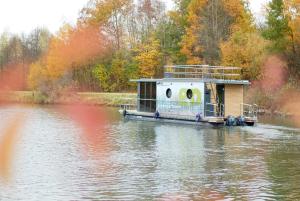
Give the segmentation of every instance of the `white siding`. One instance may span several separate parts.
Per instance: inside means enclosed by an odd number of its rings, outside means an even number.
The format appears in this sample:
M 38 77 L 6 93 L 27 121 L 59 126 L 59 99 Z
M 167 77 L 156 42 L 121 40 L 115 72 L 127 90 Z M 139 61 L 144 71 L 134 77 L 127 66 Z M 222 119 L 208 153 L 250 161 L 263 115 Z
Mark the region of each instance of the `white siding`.
M 182 115 L 189 115 L 204 114 L 204 83 L 198 82 L 162 82 L 157 82 L 157 110 L 161 113 L 166 113 Z M 186 93 L 189 88 L 193 91 L 193 95 L 192 99 L 187 99 Z M 166 93 L 167 89 L 172 89 L 172 94 L 171 98 L 166 97 Z

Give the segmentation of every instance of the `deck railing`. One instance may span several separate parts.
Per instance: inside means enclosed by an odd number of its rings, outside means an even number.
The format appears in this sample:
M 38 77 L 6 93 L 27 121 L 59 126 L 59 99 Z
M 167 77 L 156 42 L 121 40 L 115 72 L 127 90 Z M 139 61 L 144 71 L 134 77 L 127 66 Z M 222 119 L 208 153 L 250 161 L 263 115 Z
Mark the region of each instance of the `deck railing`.
M 241 78 L 241 68 L 237 67 L 216 66 L 202 65 L 170 65 L 164 67 L 164 77 L 167 78 L 192 78 L 209 79 L 213 79 L 232 80 L 240 80 Z
M 258 105 L 254 104 L 253 105 L 247 104 L 243 104 L 243 102 L 240 106 L 240 111 L 241 115 L 246 117 L 257 118 L 258 112 Z
M 137 108 L 138 107 L 134 104 L 121 104 L 120 107 L 121 110 L 128 110 L 126 111 L 131 110 L 136 110 Z
M 224 112 L 225 112 L 224 108 L 225 110 L 224 104 L 220 104 L 206 103 L 205 106 L 205 116 L 223 117 L 224 117 Z

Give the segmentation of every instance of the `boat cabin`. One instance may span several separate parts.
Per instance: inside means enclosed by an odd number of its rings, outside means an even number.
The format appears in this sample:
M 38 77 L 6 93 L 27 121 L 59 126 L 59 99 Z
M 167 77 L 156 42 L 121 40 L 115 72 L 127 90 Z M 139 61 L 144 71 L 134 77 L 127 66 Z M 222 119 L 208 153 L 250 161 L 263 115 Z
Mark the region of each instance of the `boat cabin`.
M 233 67 L 198 65 L 179 65 L 175 66 L 164 66 L 164 78 L 160 79 L 145 79 L 131 80 L 138 83 L 137 104 L 136 110 L 123 109 L 127 115 L 143 117 L 151 117 L 157 119 L 182 120 L 180 121 L 207 122 L 213 124 L 223 124 L 231 118 L 237 119 L 238 117 L 242 119 L 244 123 L 254 124 L 257 119 L 255 106 L 245 104 L 244 97 L 245 88 L 251 83 L 246 80 L 241 80 L 241 68 Z

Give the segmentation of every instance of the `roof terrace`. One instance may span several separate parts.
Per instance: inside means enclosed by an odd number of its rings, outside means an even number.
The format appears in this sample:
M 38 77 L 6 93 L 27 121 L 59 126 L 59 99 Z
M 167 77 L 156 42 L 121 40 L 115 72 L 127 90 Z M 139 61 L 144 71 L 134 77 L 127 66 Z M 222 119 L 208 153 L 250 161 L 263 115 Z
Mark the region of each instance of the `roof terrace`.
M 237 67 L 216 66 L 202 65 L 169 65 L 164 67 L 164 78 L 159 79 L 155 79 L 151 78 L 150 79 L 144 78 L 130 80 L 133 82 L 152 82 L 169 81 L 174 82 L 172 81 L 181 82 L 200 81 L 208 83 L 225 84 L 249 85 L 251 83 L 247 80 L 243 80 L 241 74 L 243 68 Z
M 241 80 L 241 68 L 237 67 L 216 66 L 202 65 L 170 65 L 164 67 L 164 78 L 187 78 L 200 79 L 204 80 L 207 79 L 228 80 Z

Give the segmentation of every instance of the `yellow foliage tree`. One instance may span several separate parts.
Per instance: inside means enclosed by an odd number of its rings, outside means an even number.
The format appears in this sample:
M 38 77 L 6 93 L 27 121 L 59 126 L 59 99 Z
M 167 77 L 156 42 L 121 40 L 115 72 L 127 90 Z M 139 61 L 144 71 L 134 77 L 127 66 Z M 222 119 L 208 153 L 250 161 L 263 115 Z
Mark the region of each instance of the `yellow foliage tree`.
M 231 26 L 230 35 L 228 39 L 223 41 L 220 43 L 221 57 L 221 64 L 227 66 L 235 66 L 242 67 L 243 71 L 242 74 L 244 79 L 256 79 L 260 74 L 261 66 L 264 60 L 267 46 L 268 43 L 255 29 L 252 22 L 252 17 L 250 13 L 245 9 L 245 5 L 240 1 L 240 3 L 233 3 L 237 0 L 224 0 L 224 5 L 230 16 L 235 19 Z
M 41 62 L 41 60 L 30 65 L 29 69 L 28 80 L 28 86 L 32 89 L 37 89 L 40 84 L 40 83 L 44 81 L 44 79 L 46 72 L 44 66 Z
M 265 58 L 266 49 L 268 44 L 266 40 L 261 37 L 259 33 L 255 32 L 243 33 L 245 32 L 236 32 L 231 36 L 230 40 L 226 42 L 221 44 L 222 60 L 222 65 L 229 66 L 235 66 L 242 67 L 243 71 L 243 78 L 252 80 L 257 78 L 260 74 L 260 68 Z
M 149 41 L 145 44 L 139 46 L 137 50 L 137 55 L 135 58 L 138 64 L 139 68 L 139 73 L 141 77 L 147 78 L 154 77 L 159 74 L 159 68 L 161 64 L 161 60 L 162 55 L 160 51 L 160 45 L 159 40 L 155 39 L 154 37 L 150 37 Z
M 290 1 L 285 1 L 285 15 L 286 15 L 288 20 L 288 24 L 290 28 L 291 33 L 290 34 L 290 40 L 297 42 L 295 43 L 300 43 L 300 28 L 299 30 L 300 24 L 300 19 L 299 12 L 300 14 L 300 9 L 299 4 L 300 6 L 300 0 L 288 0 Z
M 111 66 L 110 78 L 113 83 L 110 87 L 110 90 L 113 91 L 121 91 L 122 87 L 125 86 L 126 79 L 124 71 L 125 71 L 125 68 L 126 62 L 122 57 L 121 55 L 116 55 L 118 56 L 114 59 L 113 60 Z
M 300 0 L 288 0 L 290 1 L 285 1 L 285 15 L 287 16 L 289 29 L 288 42 L 288 47 L 287 45 L 288 53 L 288 60 L 291 72 L 293 77 L 300 76 L 300 24 L 300 19 L 299 12 L 300 14 L 300 9 L 299 4 L 300 6 Z
M 251 32 L 255 30 L 254 26 L 252 24 L 252 18 L 251 13 L 250 13 L 246 11 L 244 3 L 240 0 L 222 0 L 224 7 L 227 12 L 234 20 L 231 26 L 231 31 L 230 29 L 231 34 L 240 31 L 247 32 Z

